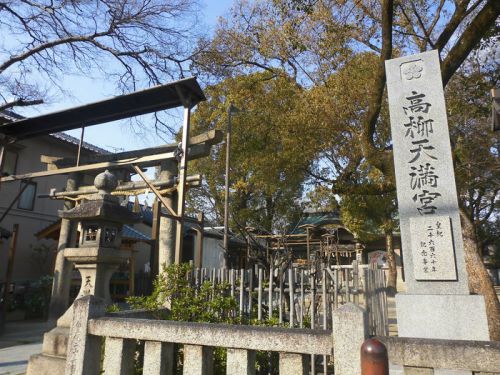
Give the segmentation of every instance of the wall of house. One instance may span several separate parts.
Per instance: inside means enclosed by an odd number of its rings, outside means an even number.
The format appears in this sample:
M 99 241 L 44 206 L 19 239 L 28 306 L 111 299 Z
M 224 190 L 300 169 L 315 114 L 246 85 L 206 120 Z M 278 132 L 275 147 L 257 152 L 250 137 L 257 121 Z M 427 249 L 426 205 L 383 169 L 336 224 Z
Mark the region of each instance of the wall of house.
M 142 242 L 138 242 L 133 245 L 135 252 L 134 251 L 135 259 L 135 272 L 137 273 L 141 271 L 144 272 L 146 271 L 146 264 L 148 268 L 149 266 L 151 249 L 151 245 L 147 243 Z M 143 223 L 137 223 L 130 226 L 151 238 L 151 227 Z
M 203 241 L 203 245 L 202 266 L 208 268 L 218 268 L 222 267 L 224 258 L 223 246 L 223 242 L 222 238 L 216 238 L 211 236 L 205 235 Z M 144 271 L 149 268 L 151 246 L 146 243 L 134 243 L 136 267 L 136 273 L 140 271 Z M 184 254 L 190 259 L 192 259 L 195 240 L 195 236 L 189 235 L 185 237 L 184 244 Z M 151 235 L 151 228 L 149 225 L 142 223 L 133 224 L 133 228 L 150 237 Z
M 47 273 L 52 273 L 55 254 L 52 250 L 46 259 L 40 259 L 32 249 L 42 244 L 50 246 L 55 250 L 56 242 L 51 240 L 38 241 L 34 234 L 46 227 L 58 219 L 57 211 L 63 208 L 63 202 L 44 198 L 37 198 L 36 194 L 48 194 L 51 188 L 63 189 L 66 185 L 66 176 L 61 175 L 32 179 L 36 186 L 35 198 L 32 210 L 19 208 L 19 203 L 16 203 L 0 225 L 11 232 L 14 224 L 19 224 L 19 233 L 13 271 L 12 281 L 17 283 L 35 279 Z M 16 174 L 47 170 L 46 164 L 41 163 L 40 159 L 41 155 L 68 157 L 76 157 L 77 146 L 49 136 L 43 136 L 36 138 L 25 140 L 15 144 L 9 149 L 17 153 L 17 159 Z M 2 215 L 21 189 L 22 181 L 2 183 L 0 187 L 0 215 Z M 0 283 L 5 280 L 9 243 L 8 239 L 0 245 Z M 83 150 L 82 155 L 88 154 L 87 150 Z
M 205 236 L 203 242 L 202 265 L 203 268 L 221 268 L 224 263 L 224 259 L 223 242 L 221 239 Z

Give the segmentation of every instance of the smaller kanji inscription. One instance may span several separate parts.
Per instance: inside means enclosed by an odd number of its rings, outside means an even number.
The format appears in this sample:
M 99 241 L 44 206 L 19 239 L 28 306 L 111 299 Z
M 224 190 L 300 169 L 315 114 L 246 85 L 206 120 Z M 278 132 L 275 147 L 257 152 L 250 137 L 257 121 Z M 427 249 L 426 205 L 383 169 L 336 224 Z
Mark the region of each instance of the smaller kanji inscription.
M 457 276 L 456 271 L 456 265 L 452 238 L 451 223 L 450 217 L 446 216 L 425 216 L 423 217 L 414 217 L 410 218 L 410 229 L 413 257 L 413 267 L 416 280 L 456 280 Z

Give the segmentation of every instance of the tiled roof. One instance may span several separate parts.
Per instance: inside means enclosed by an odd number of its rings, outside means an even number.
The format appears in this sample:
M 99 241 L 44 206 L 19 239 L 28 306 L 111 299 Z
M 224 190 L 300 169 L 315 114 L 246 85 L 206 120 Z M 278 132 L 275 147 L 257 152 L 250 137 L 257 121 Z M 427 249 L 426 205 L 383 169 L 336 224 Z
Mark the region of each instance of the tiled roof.
M 127 225 L 124 225 L 122 229 L 122 237 L 125 239 L 131 239 L 139 241 L 150 241 L 151 239 L 150 237 L 135 229 L 134 228 Z
M 49 135 L 51 136 L 58 139 L 72 144 L 78 146 L 79 144 L 79 139 L 77 138 L 62 132 L 57 132 L 59 133 L 54 133 Z M 95 153 L 102 154 L 109 154 L 110 152 L 104 149 L 84 141 L 82 145 L 83 148 Z
M 7 122 L 24 119 L 24 117 L 12 111 L 8 110 L 4 110 L 0 112 L 1 117 L 2 117 L 7 120 Z
M 58 132 L 49 135 L 55 138 L 77 146 L 79 145 L 79 139 L 77 138 L 62 132 Z M 7 123 L 10 122 L 24 119 L 25 117 L 14 112 L 9 110 L 0 111 L 0 117 L 4 119 Z M 83 142 L 82 147 L 92 152 L 100 154 L 109 154 L 110 152 L 104 149 L 94 145 L 87 142 Z

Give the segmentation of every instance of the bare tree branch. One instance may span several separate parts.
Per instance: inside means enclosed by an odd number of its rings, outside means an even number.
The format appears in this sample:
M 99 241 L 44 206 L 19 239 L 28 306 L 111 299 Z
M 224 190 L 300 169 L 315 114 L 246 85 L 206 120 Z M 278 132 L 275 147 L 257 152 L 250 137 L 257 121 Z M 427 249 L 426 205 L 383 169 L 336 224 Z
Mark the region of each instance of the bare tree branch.
M 363 129 L 361 146 L 365 157 L 371 164 L 388 175 L 392 174 L 391 168 L 387 164 L 387 158 L 380 154 L 375 146 L 373 137 L 375 132 L 376 125 L 380 112 L 386 79 L 385 70 L 385 61 L 391 58 L 392 54 L 392 37 L 393 15 L 393 0 L 384 0 L 382 3 L 382 50 L 377 68 L 376 75 L 373 81 L 368 108 L 362 121 L 363 125 Z
M 443 85 L 445 86 L 456 71 L 465 60 L 472 50 L 477 46 L 485 32 L 487 30 L 495 23 L 500 14 L 500 1 L 494 0 L 489 0 L 469 24 L 453 47 L 447 55 L 441 65 Z
M 0 105 L 0 111 L 3 111 L 10 108 L 22 106 L 29 106 L 42 104 L 45 102 L 41 99 L 35 100 L 27 100 L 20 98 L 20 99 Z
M 199 53 L 203 45 L 192 48 L 196 34 L 190 24 L 194 19 L 196 0 L 174 0 L 167 2 L 159 0 L 139 0 L 131 2 L 126 0 L 102 0 L 98 2 L 87 2 L 75 1 L 63 2 L 22 0 L 17 2 L 0 0 L 0 32 L 7 36 L 0 43 L 0 86 L 5 109 L 18 105 L 28 105 L 30 99 L 42 99 L 55 88 L 60 89 L 61 75 L 70 73 L 98 75 L 114 82 L 122 92 L 142 86 L 161 83 L 165 78 L 182 77 L 188 69 L 193 54 Z M 36 95 L 25 95 L 27 87 L 30 93 Z M 47 83 L 53 83 L 49 89 Z

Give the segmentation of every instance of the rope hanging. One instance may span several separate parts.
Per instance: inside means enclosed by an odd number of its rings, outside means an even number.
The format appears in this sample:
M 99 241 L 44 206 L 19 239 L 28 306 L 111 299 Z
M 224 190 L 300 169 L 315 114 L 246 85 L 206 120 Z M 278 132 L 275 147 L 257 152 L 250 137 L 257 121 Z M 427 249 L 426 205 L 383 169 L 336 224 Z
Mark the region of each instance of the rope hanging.
M 118 196 L 136 196 L 150 192 L 151 192 L 149 188 L 142 188 L 140 189 L 129 190 L 123 191 L 115 191 L 111 192 L 111 195 Z M 161 189 L 163 190 L 158 190 L 159 192 L 162 196 L 169 195 L 173 193 L 177 190 L 177 187 L 169 187 L 171 188 Z M 84 195 L 80 195 L 75 198 L 69 197 L 64 196 L 63 199 L 77 202 L 85 198 L 88 194 Z M 185 186 L 188 188 L 189 190 L 189 186 Z

